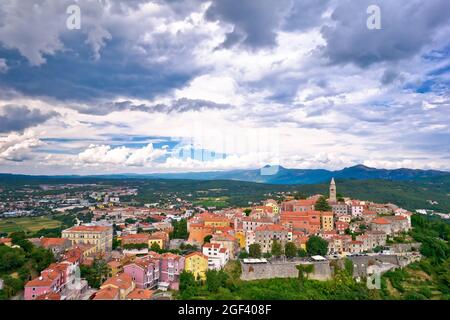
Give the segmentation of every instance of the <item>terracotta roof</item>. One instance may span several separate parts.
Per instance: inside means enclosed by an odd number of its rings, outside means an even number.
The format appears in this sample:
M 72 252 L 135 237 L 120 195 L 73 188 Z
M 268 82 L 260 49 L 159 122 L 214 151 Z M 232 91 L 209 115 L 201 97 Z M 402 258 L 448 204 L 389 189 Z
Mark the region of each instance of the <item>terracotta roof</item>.
M 153 294 L 154 291 L 146 289 L 139 289 L 137 288 L 135 289 L 127 295 L 127 299 L 140 300 L 148 300 L 152 298 Z
M 0 238 L 0 244 L 4 244 L 12 242 L 12 239 L 10 238 Z
M 43 275 L 45 276 L 40 276 L 32 280 L 28 281 L 25 285 L 25 287 L 47 287 L 52 285 L 55 278 L 51 277 L 47 276 L 49 275 Z M 52 277 L 54 275 L 53 273 Z
M 111 268 L 119 268 L 122 264 L 120 262 L 116 261 L 111 261 L 107 263 Z
M 63 231 L 67 232 L 102 232 L 108 230 L 109 228 L 105 226 L 90 226 L 83 225 L 79 226 L 75 226 L 65 230 Z
M 199 252 L 193 252 L 185 256 L 186 260 L 187 259 L 194 256 L 199 256 L 204 258 L 207 259 L 207 258 L 203 253 Z
M 61 300 L 61 295 L 59 293 L 53 292 L 48 292 L 48 293 L 41 295 L 37 297 L 36 296 L 36 300 Z
M 99 290 L 95 295 L 93 299 L 94 300 L 114 300 L 114 298 L 118 297 L 119 291 L 119 289 L 115 287 L 107 287 Z
M 264 225 L 257 227 L 255 231 L 275 231 L 277 232 L 282 231 L 286 231 L 286 230 L 283 226 L 279 225 L 278 225 L 272 224 L 274 225 Z
M 378 218 L 373 220 L 372 219 L 372 223 L 378 224 L 382 224 L 387 225 L 385 224 L 390 224 L 390 223 L 387 219 L 383 218 Z
M 206 243 L 202 246 L 205 248 L 211 248 L 216 249 L 217 247 L 217 249 L 221 247 L 221 244 L 215 243 Z
M 181 258 L 182 258 L 182 256 L 169 252 L 165 253 L 164 253 L 160 256 L 164 259 L 173 259 L 177 260 Z
M 43 247 L 58 246 L 64 245 L 68 240 L 65 238 L 41 238 L 40 241 L 40 243 Z
M 108 286 L 113 286 L 117 287 L 121 289 L 127 289 L 131 287 L 132 285 L 132 278 L 129 274 L 121 273 L 107 280 L 102 284 L 101 288 Z

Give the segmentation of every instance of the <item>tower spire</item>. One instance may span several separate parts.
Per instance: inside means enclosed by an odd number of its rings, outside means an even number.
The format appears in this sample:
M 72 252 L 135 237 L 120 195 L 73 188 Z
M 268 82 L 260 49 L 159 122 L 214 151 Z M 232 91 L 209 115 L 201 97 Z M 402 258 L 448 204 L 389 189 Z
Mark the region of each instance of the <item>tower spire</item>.
M 337 202 L 336 187 L 335 180 L 334 182 L 334 177 L 332 177 L 329 188 L 329 194 L 330 192 L 329 198 L 330 202 L 334 203 Z

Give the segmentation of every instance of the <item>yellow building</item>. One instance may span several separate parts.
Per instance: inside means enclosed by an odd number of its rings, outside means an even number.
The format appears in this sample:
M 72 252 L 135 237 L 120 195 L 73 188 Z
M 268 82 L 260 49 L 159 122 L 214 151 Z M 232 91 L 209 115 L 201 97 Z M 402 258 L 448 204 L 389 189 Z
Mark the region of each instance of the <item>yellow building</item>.
M 151 248 L 152 244 L 156 243 L 157 244 L 158 244 L 161 249 L 165 249 L 168 245 L 169 241 L 169 237 L 168 233 L 161 231 L 157 232 L 155 232 L 150 235 L 149 238 L 148 243 L 148 247 Z
M 215 217 L 213 218 L 205 219 L 204 222 L 204 226 L 207 227 L 226 227 L 230 226 L 230 220 L 226 218 L 219 217 Z
M 239 246 L 241 249 L 245 248 L 246 239 L 245 236 L 245 232 L 243 231 L 237 231 L 235 234 L 235 238 L 236 238 L 239 244 Z
M 120 294 L 119 293 L 120 299 L 121 300 L 125 300 L 128 294 L 134 290 L 135 288 L 135 284 L 130 275 L 123 273 L 114 276 L 105 281 L 100 287 L 100 289 L 105 289 L 109 287 L 111 287 L 119 290 Z
M 83 225 L 79 226 L 75 226 L 62 231 L 62 238 L 69 239 L 72 243 L 72 245 L 82 244 L 86 244 L 95 245 L 95 253 L 105 252 L 109 252 L 112 250 L 113 232 L 112 227 L 100 226 L 93 226 Z
M 321 215 L 322 230 L 326 231 L 330 231 L 334 229 L 334 222 L 333 213 L 331 212 L 322 212 Z
M 208 269 L 208 258 L 200 252 L 194 252 L 190 254 L 188 254 L 185 258 L 185 271 L 191 272 L 197 280 L 198 277 L 202 280 L 206 280 L 206 272 Z
M 123 266 L 120 262 L 116 261 L 113 260 L 113 261 L 108 262 L 108 266 L 109 266 L 111 272 L 110 273 L 110 277 L 114 277 L 115 276 L 123 271 Z
M 280 213 L 280 207 L 276 201 L 272 199 L 270 199 L 265 202 L 265 206 L 268 206 L 272 207 L 272 213 L 275 215 L 279 215 Z

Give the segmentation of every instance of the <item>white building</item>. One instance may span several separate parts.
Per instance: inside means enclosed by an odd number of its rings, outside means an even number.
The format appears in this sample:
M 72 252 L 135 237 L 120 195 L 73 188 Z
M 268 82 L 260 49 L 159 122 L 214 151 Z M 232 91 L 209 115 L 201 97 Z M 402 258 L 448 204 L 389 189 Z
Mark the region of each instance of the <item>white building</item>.
M 217 270 L 218 270 L 222 269 L 229 260 L 229 250 L 221 245 L 222 244 L 214 243 L 206 243 L 203 247 L 203 253 L 208 259 L 208 269 Z

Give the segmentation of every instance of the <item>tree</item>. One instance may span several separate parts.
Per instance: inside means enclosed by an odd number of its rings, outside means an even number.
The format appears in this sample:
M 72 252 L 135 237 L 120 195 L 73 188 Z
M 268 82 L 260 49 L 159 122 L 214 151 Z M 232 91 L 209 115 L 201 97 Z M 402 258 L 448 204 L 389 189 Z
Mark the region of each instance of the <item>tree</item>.
M 298 256 L 301 257 L 306 257 L 307 255 L 306 249 L 305 251 L 303 248 L 300 248 L 298 251 Z
M 173 239 L 188 239 L 189 235 L 188 231 L 187 230 L 187 223 L 186 219 L 182 219 L 179 221 L 172 221 L 173 231 L 170 235 L 170 238 Z
M 180 291 L 184 291 L 196 285 L 195 277 L 194 276 L 191 272 L 185 271 L 183 271 L 180 275 Z
M 161 251 L 161 248 L 157 242 L 153 242 L 150 248 L 151 251 L 157 252 L 157 253 Z
M 113 250 L 117 248 L 121 245 L 121 241 L 119 240 L 115 237 L 114 236 L 112 244 L 112 248 Z
M 247 251 L 241 251 L 239 254 L 239 259 L 244 259 L 249 257 L 249 255 Z
M 280 242 L 275 239 L 273 239 L 272 242 L 271 252 L 273 256 L 278 257 L 280 257 L 282 254 L 282 246 Z
M 218 292 L 220 287 L 226 286 L 225 285 L 228 278 L 228 275 L 222 270 L 216 271 L 218 270 L 208 270 L 206 273 L 206 286 L 209 292 Z
M 260 258 L 261 256 L 261 248 L 259 244 L 255 243 L 249 246 L 249 256 L 252 258 Z
M 23 250 L 19 249 L 14 249 L 4 245 L 0 245 L 0 274 L 5 273 L 9 273 L 19 268 L 26 262 L 26 258 Z
M 210 243 L 211 238 L 212 240 L 212 235 L 208 235 L 204 237 L 203 242 L 206 243 Z
M 30 256 L 34 263 L 34 269 L 38 272 L 42 271 L 43 270 L 48 267 L 51 263 L 55 262 L 55 259 L 52 252 L 51 251 L 44 248 L 38 247 L 34 247 L 31 252 Z
M 287 242 L 285 246 L 285 253 L 286 257 L 291 258 L 295 257 L 297 254 L 297 249 L 294 243 L 292 242 Z
M 252 211 L 252 210 L 248 208 L 244 210 L 245 215 L 248 217 Z
M 105 261 L 101 260 L 95 260 L 91 266 L 87 266 L 81 265 L 80 268 L 81 273 L 81 277 L 86 279 L 89 285 L 93 288 L 99 288 L 103 282 L 108 276 L 110 272 L 110 268 Z
M 136 220 L 135 220 L 131 218 L 127 218 L 126 220 L 125 218 L 125 223 L 128 224 L 132 224 L 136 223 Z
M 328 204 L 327 199 L 323 196 L 321 196 L 317 201 L 315 205 L 315 210 L 318 211 L 323 211 L 321 212 L 327 211 L 331 211 L 332 209 L 330 205 Z
M 317 236 L 311 236 L 306 243 L 306 248 L 309 255 L 320 255 L 325 256 L 328 252 L 328 242 L 325 240 Z

